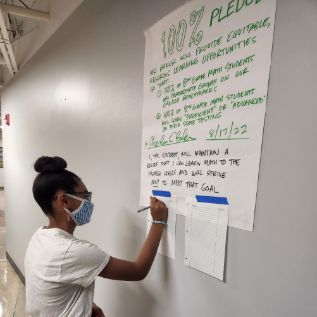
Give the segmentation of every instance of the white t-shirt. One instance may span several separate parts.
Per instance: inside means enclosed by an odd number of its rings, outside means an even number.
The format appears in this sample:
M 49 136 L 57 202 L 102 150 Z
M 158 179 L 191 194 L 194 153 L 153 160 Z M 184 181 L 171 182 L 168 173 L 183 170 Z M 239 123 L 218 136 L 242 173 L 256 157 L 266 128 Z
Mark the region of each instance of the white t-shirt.
M 94 280 L 107 264 L 110 258 L 110 256 L 95 245 L 87 241 L 76 239 L 74 236 L 63 230 L 58 228 L 46 229 L 42 227 L 36 231 L 30 241 L 27 249 L 24 263 L 25 267 L 26 297 L 26 312 L 32 316 L 55 317 L 91 317 L 94 291 Z

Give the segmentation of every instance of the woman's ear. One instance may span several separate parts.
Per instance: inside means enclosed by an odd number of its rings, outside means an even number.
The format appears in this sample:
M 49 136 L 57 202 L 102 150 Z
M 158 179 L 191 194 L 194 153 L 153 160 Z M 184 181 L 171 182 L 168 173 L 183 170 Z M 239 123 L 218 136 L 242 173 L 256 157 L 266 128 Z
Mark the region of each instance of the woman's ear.
M 56 198 L 57 206 L 60 208 L 64 208 L 62 209 L 67 208 L 68 210 L 69 202 L 69 201 L 64 191 L 58 191 L 56 194 Z

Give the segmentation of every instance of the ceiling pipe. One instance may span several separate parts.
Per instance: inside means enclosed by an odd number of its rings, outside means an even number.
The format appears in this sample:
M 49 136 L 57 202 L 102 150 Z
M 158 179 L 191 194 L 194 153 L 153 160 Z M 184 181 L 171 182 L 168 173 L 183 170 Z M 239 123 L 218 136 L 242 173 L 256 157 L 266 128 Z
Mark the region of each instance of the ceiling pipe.
M 11 62 L 11 66 L 12 66 L 14 72 L 17 73 L 18 71 L 18 69 L 15 58 L 10 41 L 9 35 L 7 29 L 2 12 L 1 7 L 0 9 L 0 22 L 1 34 L 1 38 L 4 42 L 7 49 L 8 54 Z
M 13 77 L 14 73 L 14 71 L 12 66 L 11 61 L 9 57 L 7 49 L 5 43 L 4 45 L 4 40 L 2 36 L 3 36 L 1 31 L 0 34 L 0 49 L 4 58 L 6 64 L 10 73 Z M 2 18 L 2 13 L 0 8 L 0 15 Z
M 2 3 L 0 3 L 0 8 L 4 11 L 11 14 L 37 20 L 48 22 L 50 18 L 49 17 L 49 13 L 47 12 L 31 9 L 25 8 L 20 6 L 10 5 Z
M 7 66 L 11 75 L 14 75 L 14 72 L 12 67 L 11 62 L 9 57 L 5 46 L 1 40 L 0 38 L 0 48 L 4 58 Z
M 6 65 L 6 62 L 3 56 L 4 55 L 0 55 L 0 65 Z
M 29 6 L 21 0 L 18 0 L 20 3 L 24 5 L 24 7 L 29 8 Z

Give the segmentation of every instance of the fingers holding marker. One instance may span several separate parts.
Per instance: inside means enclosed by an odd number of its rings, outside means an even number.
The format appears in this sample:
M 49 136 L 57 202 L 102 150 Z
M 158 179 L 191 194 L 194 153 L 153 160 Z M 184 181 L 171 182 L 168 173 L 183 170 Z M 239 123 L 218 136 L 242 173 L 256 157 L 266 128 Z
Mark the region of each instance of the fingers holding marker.
M 158 220 L 167 221 L 167 217 L 168 209 L 165 203 L 162 201 L 154 197 L 151 197 L 151 213 L 153 220 Z

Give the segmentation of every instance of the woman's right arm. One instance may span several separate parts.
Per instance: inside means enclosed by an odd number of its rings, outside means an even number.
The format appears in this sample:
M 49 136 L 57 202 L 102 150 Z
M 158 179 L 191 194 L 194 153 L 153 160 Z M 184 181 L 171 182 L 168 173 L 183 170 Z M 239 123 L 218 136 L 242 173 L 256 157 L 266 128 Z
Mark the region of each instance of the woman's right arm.
M 161 224 L 152 224 L 150 231 L 135 262 L 115 258 L 111 257 L 108 263 L 99 276 L 110 279 L 118 280 L 135 281 L 144 279 L 147 275 L 153 263 L 160 241 L 165 225 Z M 153 220 L 157 220 L 166 222 L 168 213 L 166 205 L 161 201 L 151 196 L 151 213 Z

